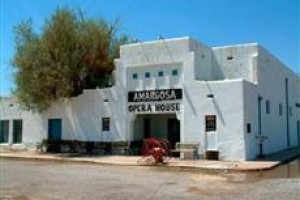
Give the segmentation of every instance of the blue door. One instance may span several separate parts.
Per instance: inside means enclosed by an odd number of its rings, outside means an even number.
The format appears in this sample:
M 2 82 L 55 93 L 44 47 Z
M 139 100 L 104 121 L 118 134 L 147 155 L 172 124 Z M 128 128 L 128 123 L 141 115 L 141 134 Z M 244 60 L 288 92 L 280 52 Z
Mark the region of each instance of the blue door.
M 62 127 L 61 123 L 61 119 L 49 119 L 48 122 L 48 139 L 54 141 L 52 140 L 57 141 L 61 140 Z

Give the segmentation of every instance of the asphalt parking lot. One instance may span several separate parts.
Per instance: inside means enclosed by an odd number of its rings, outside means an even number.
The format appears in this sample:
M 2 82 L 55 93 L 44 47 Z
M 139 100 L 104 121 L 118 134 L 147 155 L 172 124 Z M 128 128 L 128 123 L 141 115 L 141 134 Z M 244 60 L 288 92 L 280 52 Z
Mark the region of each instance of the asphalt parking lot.
M 168 170 L 167 168 L 151 167 L 133 167 L 100 165 L 63 163 L 43 161 L 36 162 L 6 159 L 0 159 L 0 199 L 3 200 L 71 200 L 87 199 L 92 200 L 121 200 L 126 199 L 130 200 L 151 199 L 202 199 L 264 199 L 280 200 L 285 199 L 289 200 L 300 199 L 300 159 L 294 161 L 286 165 L 281 166 L 271 171 L 247 174 L 242 173 L 230 174 L 215 174 L 199 172 L 200 171 Z

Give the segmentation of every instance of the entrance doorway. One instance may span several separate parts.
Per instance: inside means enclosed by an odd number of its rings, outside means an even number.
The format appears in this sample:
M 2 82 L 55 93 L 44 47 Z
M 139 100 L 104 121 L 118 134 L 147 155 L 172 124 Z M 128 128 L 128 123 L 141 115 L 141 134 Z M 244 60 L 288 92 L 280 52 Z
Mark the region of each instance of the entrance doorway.
M 180 121 L 176 119 L 172 118 L 174 119 L 168 119 L 167 122 L 167 128 L 168 126 L 167 130 L 168 130 L 167 134 L 167 138 L 171 144 L 172 148 L 175 149 L 176 142 L 180 142 Z
M 178 120 L 177 119 L 175 114 L 141 114 L 137 115 L 134 123 L 133 124 L 133 141 L 141 141 L 145 138 L 153 137 L 160 138 L 164 138 L 170 141 L 173 147 L 174 146 L 175 148 L 175 143 L 180 141 L 180 121 Z
M 150 118 L 144 118 L 144 138 L 148 138 L 151 137 L 151 127 L 150 122 L 151 124 Z
M 61 119 L 49 119 L 48 122 L 48 139 L 52 141 L 60 141 L 61 139 L 61 134 L 62 130 L 61 132 L 62 127 L 61 123 Z

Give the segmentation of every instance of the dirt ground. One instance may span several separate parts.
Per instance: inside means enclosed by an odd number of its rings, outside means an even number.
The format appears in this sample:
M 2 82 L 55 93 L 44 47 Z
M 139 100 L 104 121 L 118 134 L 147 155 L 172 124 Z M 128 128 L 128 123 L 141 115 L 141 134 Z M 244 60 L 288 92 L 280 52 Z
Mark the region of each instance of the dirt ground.
M 77 200 L 81 199 L 98 200 L 118 200 L 165 199 L 181 199 L 201 200 L 210 199 L 249 199 L 296 200 L 300 200 L 300 159 L 294 161 L 270 171 L 251 173 L 234 173 L 230 174 L 226 173 L 221 174 L 205 173 L 197 171 L 183 170 L 170 170 L 166 168 L 154 167 L 130 167 L 101 165 L 61 163 L 41 161 L 35 162 L 6 159 L 0 159 L 0 200 Z

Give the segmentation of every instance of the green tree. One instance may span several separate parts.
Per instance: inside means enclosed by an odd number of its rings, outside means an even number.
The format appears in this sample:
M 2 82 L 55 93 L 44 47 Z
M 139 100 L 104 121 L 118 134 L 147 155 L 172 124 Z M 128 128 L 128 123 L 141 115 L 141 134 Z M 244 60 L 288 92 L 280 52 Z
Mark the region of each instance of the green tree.
M 119 57 L 119 49 L 120 45 L 131 42 L 130 38 L 126 35 L 119 35 L 119 20 L 110 23 L 102 19 L 100 20 L 85 19 L 80 11 L 77 12 L 68 8 L 58 8 L 50 19 L 46 20 L 41 30 L 37 35 L 33 30 L 31 21 L 22 22 L 15 27 L 16 39 L 15 37 L 16 52 L 13 58 L 13 65 L 16 69 L 16 88 L 15 92 L 20 102 L 25 108 L 40 111 L 47 109 L 51 104 L 61 98 L 67 98 L 76 96 L 82 93 L 83 89 L 90 89 L 107 86 L 114 68 L 113 59 Z

